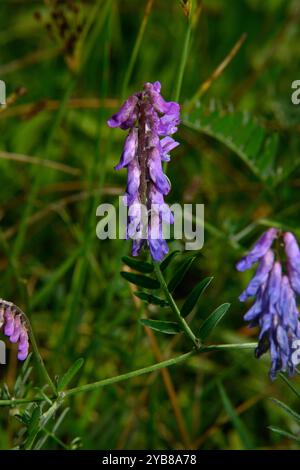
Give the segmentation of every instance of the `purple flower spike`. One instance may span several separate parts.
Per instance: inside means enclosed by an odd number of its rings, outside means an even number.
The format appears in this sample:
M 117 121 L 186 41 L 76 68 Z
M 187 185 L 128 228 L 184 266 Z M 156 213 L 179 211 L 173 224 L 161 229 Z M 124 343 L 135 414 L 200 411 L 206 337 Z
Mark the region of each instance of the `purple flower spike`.
M 148 245 L 153 259 L 160 262 L 168 251 L 168 246 L 163 236 L 163 224 L 170 224 L 174 223 L 173 216 L 163 197 L 170 192 L 170 183 L 163 171 L 162 161 L 170 161 L 170 152 L 180 144 L 169 136 L 175 133 L 180 122 L 180 107 L 178 103 L 165 101 L 160 93 L 161 89 L 161 83 L 157 81 L 153 83 L 145 83 L 142 92 L 136 93 L 127 99 L 119 111 L 108 120 L 108 126 L 130 130 L 126 140 L 119 164 L 114 169 L 127 168 L 127 185 L 125 203 L 128 207 L 127 237 L 133 239 L 132 254 L 138 256 L 142 248 Z M 145 210 L 140 210 L 134 207 L 138 204 L 142 205 Z M 146 217 L 141 216 L 146 213 Z
M 242 261 L 240 269 L 250 266 L 256 261 L 260 259 L 257 272 L 240 297 L 241 302 L 252 296 L 256 296 L 255 302 L 245 315 L 244 320 L 250 322 L 250 327 L 259 326 L 260 330 L 257 347 L 255 353 L 258 358 L 269 350 L 271 359 L 270 379 L 275 379 L 278 371 L 287 371 L 290 376 L 294 374 L 296 365 L 300 362 L 298 351 L 300 340 L 300 333 L 299 312 L 297 307 L 296 298 L 300 270 L 300 251 L 295 237 L 289 232 L 283 235 L 287 260 L 288 276 L 282 274 L 282 268 L 280 260 L 274 261 L 275 257 L 274 252 L 270 249 L 273 241 L 280 233 L 275 229 L 270 229 L 260 238 L 251 251 Z
M 29 343 L 27 330 L 26 325 L 26 321 L 24 317 L 24 313 L 17 307 L 11 303 L 4 300 L 0 299 L 0 328 L 3 328 L 4 335 L 8 336 L 11 343 L 18 343 L 18 359 L 22 361 L 26 359 L 28 355 L 29 349 Z
M 256 351 L 256 357 L 259 357 L 269 349 L 272 363 L 270 371 L 270 377 L 273 381 L 279 371 L 288 371 L 290 375 L 294 373 L 294 342 L 299 340 L 300 336 L 300 332 L 297 307 L 292 310 L 289 308 L 294 299 L 294 295 L 290 287 L 287 276 L 282 276 L 280 263 L 276 262 L 271 272 L 268 285 L 265 291 L 264 307 L 260 315 L 259 321 L 259 325 L 261 329 L 259 336 L 259 342 Z
M 238 271 L 244 271 L 251 268 L 253 264 L 257 262 L 261 258 L 263 257 L 272 245 L 274 240 L 278 234 L 278 230 L 274 228 L 270 228 L 270 229 L 263 233 L 263 234 L 255 244 L 252 249 L 248 254 L 248 255 L 243 258 L 237 263 L 236 267 Z
M 272 330 L 272 335 L 270 339 L 272 347 L 271 349 L 272 367 L 270 373 L 272 380 L 276 377 L 277 372 L 281 370 L 288 371 L 289 375 L 293 375 L 295 371 L 295 367 L 298 363 L 297 354 L 294 354 L 297 349 L 299 344 L 300 332 L 299 320 L 298 319 L 299 313 L 296 304 L 295 295 L 291 287 L 287 276 L 282 276 L 280 297 L 276 306 L 276 312 L 273 316 Z

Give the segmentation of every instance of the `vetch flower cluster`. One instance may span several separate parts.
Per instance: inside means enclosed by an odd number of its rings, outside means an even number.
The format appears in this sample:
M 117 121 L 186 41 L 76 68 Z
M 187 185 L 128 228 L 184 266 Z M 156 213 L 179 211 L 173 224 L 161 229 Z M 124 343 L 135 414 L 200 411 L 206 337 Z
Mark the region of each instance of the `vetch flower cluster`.
M 26 324 L 23 314 L 15 305 L 0 298 L 0 329 L 3 328 L 4 335 L 8 336 L 11 343 L 18 343 L 18 359 L 22 361 L 26 359 L 28 355 L 29 346 L 28 335 Z
M 163 223 L 173 224 L 173 215 L 164 200 L 164 196 L 170 192 L 170 183 L 163 171 L 162 162 L 170 160 L 169 152 L 179 145 L 171 136 L 177 131 L 177 127 L 180 121 L 180 105 L 175 102 L 166 102 L 160 94 L 161 85 L 158 81 L 153 83 L 145 83 L 142 91 L 130 96 L 122 106 L 117 114 L 113 115 L 108 121 L 108 125 L 113 128 L 118 127 L 124 130 L 129 130 L 119 164 L 115 167 L 116 171 L 127 167 L 127 187 L 124 201 L 128 208 L 128 214 L 127 237 L 133 239 L 132 254 L 136 257 L 147 243 L 153 259 L 159 261 L 168 253 L 168 246 L 163 234 Z
M 239 298 L 243 302 L 250 297 L 257 297 L 254 303 L 243 318 L 250 323 L 250 327 L 259 326 L 260 330 L 257 347 L 255 352 L 257 358 L 270 349 L 271 363 L 270 376 L 273 380 L 279 371 L 287 371 L 292 376 L 296 367 L 300 360 L 299 350 L 300 344 L 300 332 L 299 313 L 296 301 L 296 294 L 300 295 L 300 252 L 298 244 L 293 234 L 289 232 L 283 233 L 274 228 L 269 228 L 259 239 L 248 254 L 237 263 L 237 270 L 244 271 L 251 268 L 254 263 L 258 262 L 258 267 L 255 275 Z M 278 250 L 284 247 L 286 258 L 286 262 L 283 269 L 280 259 L 276 259 L 275 253 L 272 246 L 276 238 L 278 243 Z

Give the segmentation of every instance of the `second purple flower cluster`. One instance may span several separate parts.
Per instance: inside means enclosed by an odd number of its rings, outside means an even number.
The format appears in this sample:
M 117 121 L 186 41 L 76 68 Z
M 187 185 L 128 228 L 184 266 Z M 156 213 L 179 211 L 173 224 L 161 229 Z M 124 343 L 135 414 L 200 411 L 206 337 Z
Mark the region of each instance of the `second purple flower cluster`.
M 127 167 L 127 187 L 124 200 L 128 208 L 128 218 L 127 237 L 133 239 L 132 255 L 137 256 L 142 247 L 148 244 L 152 257 L 156 261 L 161 261 L 168 251 L 168 246 L 163 234 L 163 223 L 173 224 L 173 216 L 169 208 L 164 201 L 164 196 L 170 192 L 170 183 L 163 171 L 162 162 L 170 159 L 169 152 L 179 145 L 171 136 L 177 131 L 177 127 L 180 121 L 180 105 L 175 102 L 166 102 L 160 94 L 161 84 L 157 81 L 153 83 L 146 83 L 141 91 L 129 97 L 117 113 L 108 120 L 109 127 L 118 127 L 124 130 L 129 130 L 119 164 L 115 167 L 116 171 Z
M 250 297 L 257 297 L 254 303 L 243 318 L 250 323 L 250 327 L 259 326 L 260 330 L 258 346 L 256 350 L 257 358 L 270 349 L 271 363 L 270 376 L 273 380 L 279 371 L 288 371 L 291 376 L 295 372 L 295 366 L 300 362 L 300 332 L 299 313 L 295 297 L 300 294 L 300 250 L 294 235 L 289 232 L 282 233 L 275 228 L 271 228 L 264 233 L 245 257 L 241 259 L 237 265 L 238 271 L 244 271 L 252 267 L 254 263 L 259 262 L 256 273 L 239 299 L 243 302 Z M 286 262 L 283 266 L 280 259 L 276 259 L 275 253 L 271 246 L 277 241 L 277 253 L 284 246 Z
M 29 343 L 28 338 L 28 334 L 24 319 L 21 311 L 13 304 L 4 300 L 0 299 L 0 330 L 3 326 L 3 331 L 6 336 L 8 336 L 11 343 L 18 343 L 18 359 L 22 361 L 26 359 L 28 355 Z

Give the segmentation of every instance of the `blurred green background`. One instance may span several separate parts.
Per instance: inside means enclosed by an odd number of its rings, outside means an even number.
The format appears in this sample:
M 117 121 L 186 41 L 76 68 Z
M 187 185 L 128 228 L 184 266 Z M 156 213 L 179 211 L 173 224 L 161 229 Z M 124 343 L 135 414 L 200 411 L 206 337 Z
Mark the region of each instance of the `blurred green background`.
M 189 345 L 183 337 L 174 338 L 146 331 L 137 321 L 150 310 L 152 318 L 160 318 L 160 309 L 138 305 L 129 284 L 118 274 L 122 268 L 121 256 L 130 253 L 130 243 L 122 241 L 99 241 L 96 236 L 96 208 L 102 202 L 115 202 L 125 188 L 126 172 L 115 173 L 113 167 L 118 161 L 125 133 L 107 128 L 106 121 L 128 94 L 140 89 L 145 81 L 160 80 L 165 99 L 173 99 L 182 69 L 183 76 L 179 102 L 184 106 L 184 120 L 177 137 L 181 145 L 174 153 L 167 172 L 173 184 L 167 202 L 205 203 L 205 247 L 175 294 L 179 304 L 195 284 L 205 276 L 214 276 L 214 281 L 201 299 L 193 320 L 195 331 L 206 316 L 222 302 L 231 302 L 231 308 L 208 341 L 212 343 L 255 341 L 257 332 L 248 329 L 243 320 L 245 306 L 236 299 L 251 275 L 235 272 L 235 263 L 265 227 L 275 221 L 279 226 L 291 228 L 300 236 L 298 191 L 300 186 L 299 155 L 300 108 L 291 103 L 291 83 L 299 78 L 300 33 L 299 29 L 300 9 L 298 0 L 206 0 L 196 3 L 188 20 L 189 3 L 172 0 L 131 0 L 59 1 L 2 0 L 0 17 L 1 77 L 7 88 L 7 108 L 1 108 L 0 193 L 0 267 L 1 297 L 19 304 L 30 316 L 46 365 L 53 376 L 62 375 L 79 356 L 86 360 L 75 383 L 82 384 L 130 371 L 189 350 Z M 272 395 L 299 410 L 299 401 L 279 377 L 273 384 L 268 379 L 269 358 L 256 360 L 250 350 L 196 356 L 163 374 L 158 372 L 69 399 L 69 409 L 57 432 L 59 441 L 49 436 L 42 447 L 53 449 L 79 444 L 85 449 L 245 449 L 271 449 L 298 448 L 296 443 L 269 430 L 268 425 L 279 426 L 296 434 L 300 431 L 299 425 L 269 400 Z M 10 448 L 19 443 L 21 425 L 13 415 L 23 410 L 0 408 L 0 449 Z M 239 137 L 242 114 L 247 112 L 261 131 L 247 138 L 252 143 L 260 138 L 256 148 L 236 149 L 231 145 Z M 1 384 L 12 390 L 20 369 L 14 349 L 9 349 L 8 365 L 0 369 Z M 211 122 L 206 129 L 190 124 L 198 110 L 188 102 L 200 88 L 202 106 Z M 271 136 L 274 147 L 273 168 L 263 173 L 260 164 L 260 143 Z M 215 128 L 216 110 L 226 117 L 226 113 L 238 113 L 234 126 Z M 217 77 L 211 75 L 227 58 L 229 63 Z M 27 386 L 29 390 L 39 382 L 34 370 Z M 220 392 L 220 381 L 230 402 Z M 201 85 L 211 77 L 207 91 Z M 184 248 L 178 241 L 171 248 Z

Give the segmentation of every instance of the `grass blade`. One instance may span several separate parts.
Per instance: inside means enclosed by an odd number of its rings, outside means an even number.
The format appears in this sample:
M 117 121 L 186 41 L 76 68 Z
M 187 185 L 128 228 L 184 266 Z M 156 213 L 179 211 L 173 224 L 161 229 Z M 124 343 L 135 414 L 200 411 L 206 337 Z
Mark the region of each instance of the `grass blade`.
M 223 403 L 224 408 L 230 419 L 239 436 L 242 443 L 245 449 L 250 450 L 254 447 L 249 433 L 242 421 L 237 414 L 221 382 L 219 382 L 218 387 L 221 399 Z

